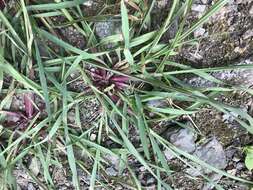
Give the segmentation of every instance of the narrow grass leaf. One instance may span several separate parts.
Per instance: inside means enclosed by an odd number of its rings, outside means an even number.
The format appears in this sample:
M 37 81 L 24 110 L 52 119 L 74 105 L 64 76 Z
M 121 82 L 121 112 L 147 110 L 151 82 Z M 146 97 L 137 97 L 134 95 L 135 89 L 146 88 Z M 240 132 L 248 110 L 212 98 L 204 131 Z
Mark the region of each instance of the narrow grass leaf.
M 141 142 L 145 155 L 148 160 L 150 159 L 149 146 L 148 137 L 147 132 L 148 134 L 147 127 L 144 121 L 144 116 L 143 109 L 140 98 L 136 93 L 135 96 L 136 108 L 136 112 L 137 126 L 139 131 Z
M 56 3 L 48 3 L 35 5 L 31 5 L 27 6 L 27 10 L 32 11 L 43 11 L 56 10 L 61 9 L 74 7 L 80 4 L 82 4 L 88 0 L 74 0 L 72 1 L 68 1 Z
M 46 110 L 48 114 L 50 120 L 52 113 L 51 115 L 50 102 L 48 89 L 47 82 L 45 72 L 44 66 L 43 66 L 40 55 L 37 43 L 35 40 L 35 44 L 36 58 L 39 69 L 39 75 L 40 81 L 42 88 L 43 93 L 45 100 L 46 106 Z
M 187 111 L 182 109 L 181 111 L 181 109 L 167 108 L 160 108 L 149 106 L 148 106 L 150 109 L 154 111 L 159 113 L 163 113 L 175 115 L 179 115 L 190 114 L 196 113 L 196 111 Z

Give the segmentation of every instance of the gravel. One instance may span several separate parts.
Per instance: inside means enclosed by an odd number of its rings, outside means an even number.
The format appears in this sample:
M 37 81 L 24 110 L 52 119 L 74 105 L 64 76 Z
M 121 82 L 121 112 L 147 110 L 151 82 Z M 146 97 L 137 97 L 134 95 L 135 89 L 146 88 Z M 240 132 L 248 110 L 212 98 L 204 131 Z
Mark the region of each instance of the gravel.
M 224 169 L 225 168 L 227 164 L 226 155 L 224 150 L 222 146 L 218 140 L 214 137 L 211 137 L 213 138 L 207 140 L 206 142 L 198 147 L 194 153 L 195 157 L 196 156 L 203 161 L 211 165 L 216 168 L 220 169 Z M 205 171 L 208 172 L 210 171 Z

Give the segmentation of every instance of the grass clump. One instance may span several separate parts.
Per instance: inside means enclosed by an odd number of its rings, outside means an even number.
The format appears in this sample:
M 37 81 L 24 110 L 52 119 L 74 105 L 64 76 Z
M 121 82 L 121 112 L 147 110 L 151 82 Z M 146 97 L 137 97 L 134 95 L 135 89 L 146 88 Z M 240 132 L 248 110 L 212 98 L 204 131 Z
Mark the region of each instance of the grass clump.
M 175 147 L 153 129 L 154 125 L 162 121 L 178 121 L 184 116 L 190 117 L 201 109 L 203 105 L 209 105 L 227 114 L 237 113 L 241 117 L 235 118 L 249 133 L 253 133 L 253 119 L 246 113 L 237 108 L 223 104 L 214 98 L 221 94 L 242 89 L 236 86 L 228 86 L 203 89 L 190 86 L 182 82 L 178 75 L 188 73 L 199 76 L 218 84 L 223 83 L 211 76 L 209 72 L 241 68 L 246 66 L 232 66 L 228 67 L 196 69 L 174 61 L 173 56 L 177 55 L 183 45 L 190 45 L 194 40 L 191 34 L 229 1 L 219 0 L 197 21 L 186 29 L 185 22 L 192 5 L 192 0 L 181 1 L 177 0 L 172 1 L 167 16 L 159 29 L 153 30 L 151 26 L 151 13 L 156 1 L 149 3 L 141 0 L 127 1 L 105 1 L 103 6 L 95 16 L 86 16 L 82 9 L 86 0 L 70 1 L 63 1 L 59 0 L 42 2 L 19 0 L 1 7 L 0 16 L 0 85 L 1 100 L 0 107 L 1 112 L 0 145 L 1 189 L 16 189 L 17 185 L 12 175 L 15 165 L 23 164 L 27 156 L 32 156 L 38 158 L 41 165 L 41 177 L 35 176 L 29 172 L 33 180 L 44 189 L 56 189 L 50 168 L 65 166 L 66 160 L 71 171 L 73 185 L 75 189 L 80 189 L 79 174 L 79 168 L 89 177 L 89 189 L 103 188 L 111 190 L 114 186 L 105 172 L 106 160 L 104 155 L 110 155 L 118 158 L 120 163 L 119 173 L 127 173 L 127 179 L 114 178 L 115 182 L 126 186 L 131 189 L 143 189 L 130 162 L 132 158 L 144 167 L 157 180 L 157 189 L 172 189 L 167 181 L 167 177 L 173 172 L 167 162 L 163 150 L 167 149 L 188 165 L 194 167 L 189 160 L 224 176 L 247 183 L 251 182 L 234 176 L 211 166 L 195 157 Z M 81 105 L 86 103 L 88 97 L 94 98 L 98 101 L 100 107 L 97 116 L 90 126 L 83 126 L 80 110 Z M 95 22 L 108 21 L 121 23 L 121 33 L 108 36 L 100 40 L 95 33 Z M 85 47 L 81 49 L 68 42 L 64 41 L 59 31 L 71 25 L 85 40 Z M 16 94 L 21 94 L 24 98 L 24 104 L 23 114 L 12 109 L 12 100 Z M 178 29 L 173 38 L 164 42 L 163 37 L 176 19 L 180 19 L 180 23 Z M 146 103 L 151 100 L 168 100 L 166 107 L 152 106 Z M 17 115 L 21 121 L 7 126 L 8 117 Z M 81 152 L 86 155 L 91 164 L 85 163 L 77 153 Z M 84 86 L 82 90 L 75 91 L 70 87 L 78 81 L 79 86 Z M 138 135 L 141 143 L 136 143 L 132 140 L 131 135 Z M 117 146 L 113 147 L 104 145 L 107 139 Z M 74 119 L 68 119 L 71 112 Z M 253 92 L 249 89 L 243 89 L 249 93 Z M 95 138 L 91 140 L 91 134 L 95 134 Z M 219 189 L 223 188 L 211 181 Z M 42 107 L 37 106 L 42 101 Z M 209 181 L 208 176 L 202 176 Z M 251 64 L 246 67 L 252 68 Z

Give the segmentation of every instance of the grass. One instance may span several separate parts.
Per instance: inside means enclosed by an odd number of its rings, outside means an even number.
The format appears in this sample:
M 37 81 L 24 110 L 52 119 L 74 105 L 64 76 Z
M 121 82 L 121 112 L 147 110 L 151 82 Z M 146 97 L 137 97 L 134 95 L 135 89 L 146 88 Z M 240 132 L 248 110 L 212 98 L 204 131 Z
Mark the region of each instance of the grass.
M 239 108 L 223 104 L 215 99 L 218 95 L 233 91 L 245 91 L 252 94 L 252 90 L 230 85 L 213 88 L 194 88 L 183 83 L 178 76 L 186 73 L 196 75 L 218 84 L 224 84 L 209 73 L 216 71 L 231 70 L 244 68 L 253 69 L 253 65 L 246 65 L 198 69 L 173 61 L 172 57 L 178 53 L 183 45 L 192 43 L 192 33 L 223 7 L 229 0 L 219 0 L 197 21 L 185 29 L 185 21 L 192 5 L 192 0 L 181 1 L 174 0 L 166 18 L 160 29 L 154 30 L 150 27 L 151 18 L 150 14 L 154 6 L 155 1 L 148 5 L 142 0 L 109 2 L 105 1 L 104 8 L 94 16 L 86 15 L 81 10 L 81 5 L 86 0 L 70 1 L 64 1 L 56 0 L 41 4 L 35 1 L 17 0 L 12 7 L 6 6 L 0 13 L 0 90 L 1 96 L 0 111 L 0 145 L 1 189 L 16 189 L 17 185 L 12 173 L 17 164 L 23 164 L 27 157 L 37 157 L 41 165 L 41 173 L 44 179 L 36 177 L 27 169 L 34 181 L 43 189 L 55 189 L 57 185 L 53 182 L 51 168 L 65 166 L 67 160 L 70 169 L 74 188 L 81 189 L 78 175 L 78 167 L 90 177 L 90 190 L 100 187 L 111 190 L 114 186 L 108 180 L 105 174 L 105 166 L 109 164 L 104 158 L 105 154 L 116 156 L 120 161 L 120 173 L 127 171 L 129 179 L 121 181 L 115 177 L 114 181 L 133 189 L 139 189 L 143 188 L 135 173 L 134 169 L 127 159 L 132 158 L 139 162 L 157 181 L 157 189 L 173 189 L 165 179 L 173 173 L 164 155 L 163 150 L 168 149 L 179 159 L 190 167 L 195 168 L 196 164 L 222 175 L 247 184 L 253 183 L 220 170 L 179 149 L 171 144 L 158 133 L 153 130 L 154 124 L 160 121 L 177 121 L 183 116 L 189 116 L 197 112 L 205 105 L 209 105 L 222 112 L 229 114 L 238 113 L 240 117 L 234 119 L 250 133 L 253 134 L 253 118 Z M 35 100 L 31 98 L 29 106 L 38 112 L 30 118 L 25 129 L 20 129 L 18 124 L 8 125 L 4 122 L 11 108 L 11 103 L 15 94 L 31 94 L 43 101 L 43 108 L 39 109 Z M 108 18 L 120 21 L 122 33 L 107 37 L 101 40 L 94 34 L 94 23 Z M 100 104 L 99 115 L 88 128 L 82 125 L 82 121 L 80 108 L 89 96 L 97 99 Z M 89 68 L 107 72 L 127 81 L 127 86 L 122 91 L 116 88 L 118 81 L 114 84 L 103 84 L 102 88 L 95 83 L 89 73 Z M 59 38 L 58 28 L 63 28 L 72 25 L 83 37 L 87 43 L 83 50 Z M 181 21 L 175 37 L 166 43 L 161 39 L 177 17 Z M 76 81 L 70 80 L 70 76 L 77 73 L 80 83 L 86 86 L 88 90 L 79 91 L 71 90 L 70 86 Z M 171 103 L 167 108 L 149 106 L 146 102 L 150 100 L 164 100 L 169 99 Z M 134 144 L 131 140 L 130 128 L 134 128 L 136 132 L 140 137 L 140 144 Z M 88 165 L 77 155 L 81 150 L 93 164 Z M 111 140 L 118 148 L 106 147 L 103 142 L 104 138 Z M 219 189 L 224 189 L 205 175 L 201 176 Z M 54 18 L 59 15 L 64 18 L 64 23 L 55 23 Z M 108 13 L 107 8 L 111 5 L 115 4 L 116 13 Z M 74 123 L 67 120 L 70 112 L 74 113 Z M 96 133 L 95 141 L 90 139 L 91 133 Z M 150 111 L 155 115 L 155 119 L 149 116 Z M 108 44 L 113 47 L 107 49 Z M 175 68 L 168 71 L 168 67 Z

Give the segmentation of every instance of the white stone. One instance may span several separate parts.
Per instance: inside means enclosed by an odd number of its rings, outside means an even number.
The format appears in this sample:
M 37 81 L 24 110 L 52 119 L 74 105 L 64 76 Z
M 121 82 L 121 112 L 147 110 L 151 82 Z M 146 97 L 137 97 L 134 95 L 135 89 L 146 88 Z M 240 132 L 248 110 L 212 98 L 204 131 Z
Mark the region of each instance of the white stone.
M 191 9 L 193 10 L 191 11 L 197 11 L 195 12 L 203 13 L 205 11 L 206 7 L 206 5 L 197 4 L 193 4 Z
M 206 31 L 204 28 L 198 28 L 194 33 L 194 37 L 196 38 L 204 35 Z
M 253 15 L 253 5 L 252 5 L 249 11 L 249 13 L 252 17 Z
M 88 6 L 88 7 L 92 6 L 93 2 L 92 0 L 89 0 L 83 3 L 84 6 Z
M 93 141 L 97 140 L 96 139 L 96 134 L 91 134 L 90 136 L 90 140 Z
M 40 165 L 41 165 L 37 158 L 35 157 L 33 157 L 29 166 L 29 168 L 36 177 L 39 173 L 40 171 Z

